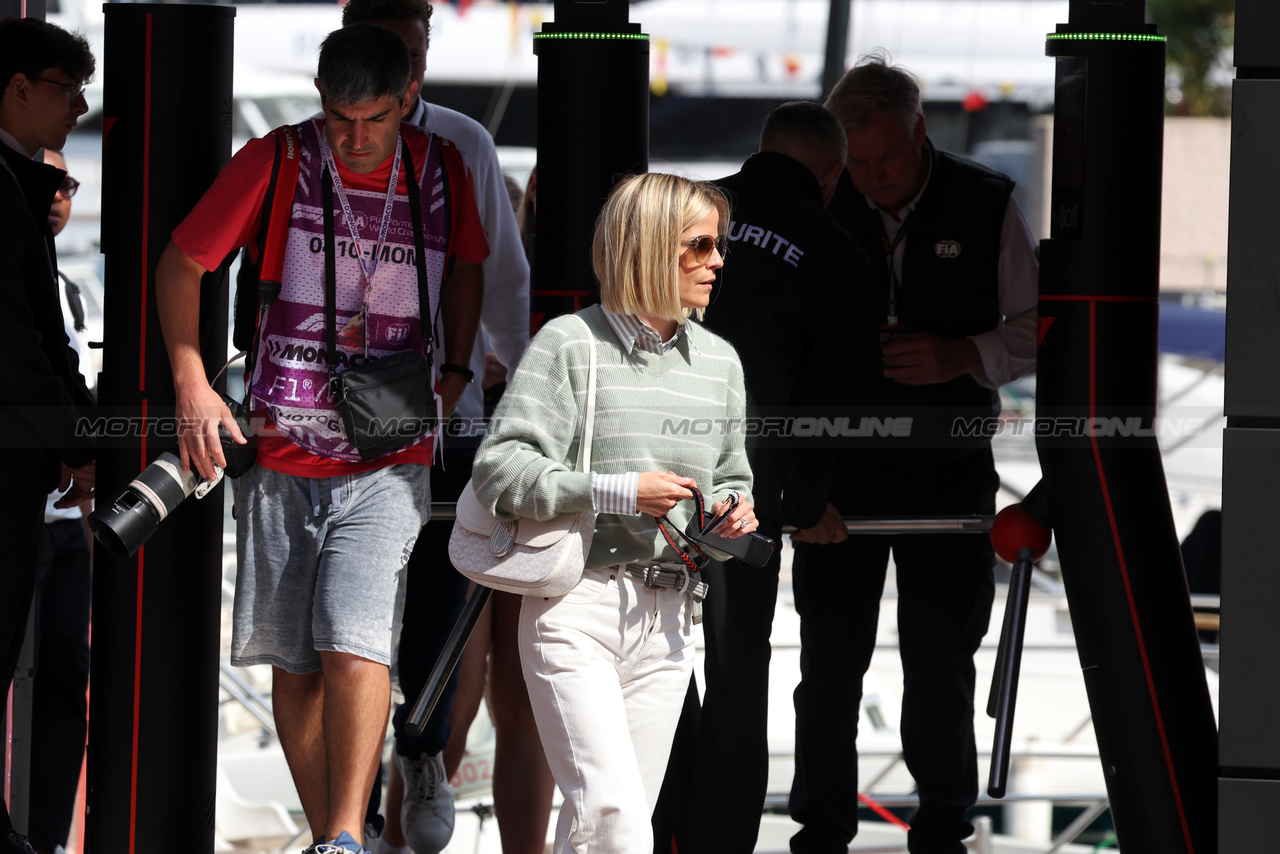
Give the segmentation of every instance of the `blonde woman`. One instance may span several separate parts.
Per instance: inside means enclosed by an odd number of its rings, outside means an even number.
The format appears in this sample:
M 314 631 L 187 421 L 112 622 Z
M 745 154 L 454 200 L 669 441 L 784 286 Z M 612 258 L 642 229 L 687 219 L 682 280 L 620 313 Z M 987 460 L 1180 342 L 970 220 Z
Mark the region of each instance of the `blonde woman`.
M 563 798 L 554 851 L 652 852 L 651 819 L 693 664 L 698 605 L 706 589 L 687 573 L 659 528 L 656 517 L 669 516 L 668 529 L 683 529 L 694 511 L 689 486 L 702 490 L 713 514 L 731 509 L 719 532 L 736 539 L 758 528 L 749 493 L 752 481 L 743 446 L 744 391 L 740 361 L 727 342 L 688 320 L 707 307 L 721 257 L 729 206 L 713 186 L 667 175 L 649 174 L 627 178 L 615 187 L 597 221 L 592 254 L 603 303 L 569 316 L 550 321 L 536 336 L 510 383 L 474 464 L 474 480 L 480 500 L 501 515 L 547 519 L 566 511 L 596 511 L 595 533 L 582 581 L 562 598 L 525 597 L 518 622 L 521 662 L 541 740 Z M 596 417 L 591 472 L 574 471 L 589 359 L 589 335 L 594 339 L 598 363 Z

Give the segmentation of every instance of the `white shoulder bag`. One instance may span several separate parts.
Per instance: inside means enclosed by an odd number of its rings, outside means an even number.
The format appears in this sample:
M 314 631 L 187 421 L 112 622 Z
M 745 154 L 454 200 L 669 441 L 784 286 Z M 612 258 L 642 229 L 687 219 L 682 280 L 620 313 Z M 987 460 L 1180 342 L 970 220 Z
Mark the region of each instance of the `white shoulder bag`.
M 499 520 L 487 511 L 475 495 L 473 482 L 469 481 L 458 499 L 455 522 L 449 544 L 450 559 L 460 573 L 480 585 L 512 593 L 553 597 L 565 594 L 575 586 L 581 577 L 594 533 L 595 515 L 593 511 L 568 512 L 546 521 L 523 518 L 507 521 Z M 597 363 L 594 337 L 588 326 L 589 358 L 588 381 L 581 439 L 576 466 L 576 471 L 589 472 L 594 421 Z

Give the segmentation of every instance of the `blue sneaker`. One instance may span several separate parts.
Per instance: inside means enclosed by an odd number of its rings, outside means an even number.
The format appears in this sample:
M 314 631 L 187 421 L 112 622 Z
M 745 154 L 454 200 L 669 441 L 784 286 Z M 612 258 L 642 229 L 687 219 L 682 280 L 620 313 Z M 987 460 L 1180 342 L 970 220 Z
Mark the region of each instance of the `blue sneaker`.
M 347 832 L 344 831 L 330 843 L 317 843 L 304 851 L 303 854 L 368 854 L 370 853 Z

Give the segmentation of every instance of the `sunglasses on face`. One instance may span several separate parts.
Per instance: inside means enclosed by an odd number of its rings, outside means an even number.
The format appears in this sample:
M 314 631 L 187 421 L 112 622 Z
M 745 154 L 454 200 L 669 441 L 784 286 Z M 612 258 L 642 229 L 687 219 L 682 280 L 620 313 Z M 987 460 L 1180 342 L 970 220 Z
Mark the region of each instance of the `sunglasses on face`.
M 62 182 L 58 190 L 68 198 L 74 197 L 81 183 L 69 175 L 67 175 Z
M 723 236 L 715 237 L 708 235 L 703 235 L 687 241 L 681 241 L 679 245 L 693 247 L 695 260 L 700 264 L 705 263 L 710 257 L 713 249 L 717 249 L 722 259 L 727 255 L 727 238 Z

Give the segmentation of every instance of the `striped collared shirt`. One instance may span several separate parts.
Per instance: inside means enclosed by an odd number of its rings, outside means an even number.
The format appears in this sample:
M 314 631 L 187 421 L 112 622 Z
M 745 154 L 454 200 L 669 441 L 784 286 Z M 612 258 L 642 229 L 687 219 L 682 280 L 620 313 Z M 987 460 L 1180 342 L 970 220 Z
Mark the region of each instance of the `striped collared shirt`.
M 640 515 L 637 506 L 639 472 L 627 472 L 619 474 L 592 474 L 592 485 L 597 512 L 631 516 Z M 687 325 L 680 324 L 670 339 L 664 342 L 658 332 L 634 315 L 609 313 L 606 309 L 604 314 L 628 354 L 637 348 L 655 355 L 664 355 L 677 345 L 683 335 L 687 335 Z M 696 347 L 691 336 L 688 343 Z

